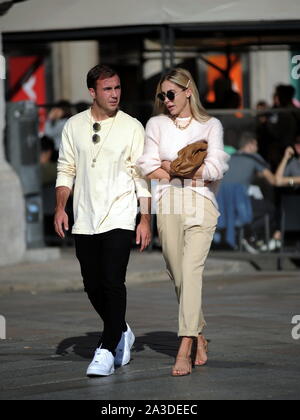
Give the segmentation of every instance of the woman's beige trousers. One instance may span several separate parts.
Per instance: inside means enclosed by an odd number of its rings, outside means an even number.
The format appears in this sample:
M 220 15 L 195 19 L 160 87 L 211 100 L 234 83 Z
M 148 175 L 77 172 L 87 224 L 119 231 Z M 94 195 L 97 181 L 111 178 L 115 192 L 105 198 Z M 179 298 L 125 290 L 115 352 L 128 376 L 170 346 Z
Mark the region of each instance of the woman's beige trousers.
M 202 310 L 202 282 L 204 266 L 211 244 L 216 227 L 219 213 L 213 203 L 207 198 L 190 189 L 171 186 L 164 194 L 157 204 L 157 226 L 168 273 L 174 283 L 179 305 L 179 327 L 178 336 L 198 336 L 206 324 L 204 318 Z

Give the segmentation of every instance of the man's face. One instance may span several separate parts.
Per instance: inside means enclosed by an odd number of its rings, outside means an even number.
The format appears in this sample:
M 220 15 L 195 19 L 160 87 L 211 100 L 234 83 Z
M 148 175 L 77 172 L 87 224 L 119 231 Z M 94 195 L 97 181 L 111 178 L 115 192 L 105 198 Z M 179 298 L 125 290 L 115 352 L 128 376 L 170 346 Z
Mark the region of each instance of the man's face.
M 121 88 L 120 81 L 119 77 L 116 75 L 112 77 L 104 79 L 97 79 L 96 89 L 90 88 L 89 90 L 92 97 L 97 103 L 98 107 L 102 109 L 109 114 L 114 113 L 117 109 L 119 105 L 121 93 Z

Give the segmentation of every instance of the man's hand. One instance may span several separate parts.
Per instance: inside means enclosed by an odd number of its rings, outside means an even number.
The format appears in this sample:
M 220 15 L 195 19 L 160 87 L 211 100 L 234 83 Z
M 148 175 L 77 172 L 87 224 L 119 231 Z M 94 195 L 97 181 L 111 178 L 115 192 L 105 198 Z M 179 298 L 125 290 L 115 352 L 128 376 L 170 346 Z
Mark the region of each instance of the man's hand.
M 54 218 L 54 227 L 56 232 L 62 239 L 66 237 L 65 236 L 64 230 L 67 231 L 68 231 L 69 228 L 68 223 L 68 216 L 66 212 L 62 209 L 58 209 L 60 210 L 56 210 Z
M 136 234 L 136 243 L 137 245 L 141 245 L 140 250 L 142 253 L 144 249 L 148 247 L 151 241 L 151 232 L 150 223 L 147 221 L 141 221 L 137 227 Z

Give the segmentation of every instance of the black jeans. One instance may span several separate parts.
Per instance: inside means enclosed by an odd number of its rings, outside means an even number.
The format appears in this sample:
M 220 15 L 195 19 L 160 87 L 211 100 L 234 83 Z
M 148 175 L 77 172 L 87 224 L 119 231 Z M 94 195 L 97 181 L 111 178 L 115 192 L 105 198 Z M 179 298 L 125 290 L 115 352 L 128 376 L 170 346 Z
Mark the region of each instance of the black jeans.
M 125 277 L 130 254 L 131 243 L 133 235 L 133 231 L 120 229 L 115 229 L 104 233 L 92 235 L 85 235 L 75 234 L 76 255 L 80 263 L 84 286 L 84 290 L 88 295 L 90 301 L 97 312 L 103 321 L 104 325 L 103 333 L 98 345 L 102 344 L 102 348 L 106 349 L 114 353 L 123 331 L 127 329 L 125 318 L 126 308 L 126 296 Z
M 251 197 L 251 202 L 253 213 L 253 219 L 251 223 L 250 228 L 252 235 L 257 237 L 257 239 L 264 239 L 265 221 L 264 217 L 267 213 L 269 216 L 271 238 L 276 229 L 276 220 L 275 216 L 276 208 L 272 202 L 268 199 L 264 199 L 258 200 Z

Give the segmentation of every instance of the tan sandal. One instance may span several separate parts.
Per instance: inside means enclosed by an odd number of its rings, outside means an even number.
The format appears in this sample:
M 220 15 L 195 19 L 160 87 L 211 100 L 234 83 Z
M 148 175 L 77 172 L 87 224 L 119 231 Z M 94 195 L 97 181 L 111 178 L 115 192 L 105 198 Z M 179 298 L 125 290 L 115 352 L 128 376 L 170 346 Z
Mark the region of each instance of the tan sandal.
M 202 366 L 206 364 L 207 362 L 208 344 L 207 340 L 205 339 L 203 335 L 199 335 L 197 338 L 197 346 L 195 358 L 194 365 L 197 366 Z M 206 354 L 205 360 L 200 358 L 198 360 L 198 354 L 199 342 L 201 339 L 202 344 L 201 347 L 203 347 L 202 353 L 203 352 L 207 353 Z M 200 337 L 200 340 L 199 339 Z
M 176 359 L 175 366 L 173 366 L 172 372 L 172 376 L 176 377 L 181 376 L 186 376 L 190 374 L 192 370 L 192 362 L 190 357 L 185 357 L 177 356 Z M 182 369 L 176 369 L 177 362 L 179 361 L 181 360 L 185 361 L 188 366 L 188 368 Z

